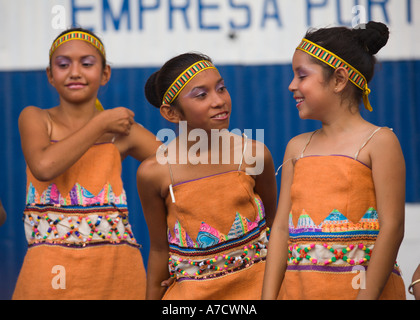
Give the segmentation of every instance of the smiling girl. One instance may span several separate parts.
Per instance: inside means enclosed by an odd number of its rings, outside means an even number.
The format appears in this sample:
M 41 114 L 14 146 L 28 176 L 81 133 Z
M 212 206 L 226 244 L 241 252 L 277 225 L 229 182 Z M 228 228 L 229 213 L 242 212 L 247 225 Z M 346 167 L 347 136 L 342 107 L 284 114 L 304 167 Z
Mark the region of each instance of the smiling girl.
M 258 175 L 249 159 L 261 143 L 231 133 L 227 130 L 232 109 L 230 96 L 223 79 L 209 58 L 200 54 L 186 53 L 171 59 L 148 79 L 145 89 L 147 100 L 160 110 L 163 117 L 174 124 L 184 122 L 188 136 L 196 132 L 204 133 L 208 140 L 203 148 L 193 149 L 197 141 L 184 141 L 178 137 L 154 157 L 149 158 L 140 165 L 138 172 L 138 189 L 150 236 L 151 243 L 147 279 L 147 299 L 196 299 L 200 300 L 219 299 L 260 299 L 265 262 L 267 240 L 266 227 L 271 225 L 276 205 L 276 184 L 272 159 L 266 147 L 262 145 L 262 152 L 256 155 L 264 164 L 263 172 Z M 171 276 L 175 281 L 168 289 L 161 283 Z M 228 143 L 220 144 L 213 134 L 216 130 Z M 197 163 L 190 158 L 197 153 L 202 161 Z M 239 159 L 233 156 L 239 152 Z M 226 154 L 230 160 L 226 161 Z
M 145 271 L 140 251 L 129 224 L 126 197 L 121 178 L 121 160 L 130 155 L 140 161 L 155 153 L 159 145 L 154 135 L 135 122 L 133 112 L 123 107 L 104 110 L 97 99 L 98 89 L 109 81 L 111 74 L 110 66 L 106 64 L 106 56 L 102 42 L 92 33 L 83 29 L 70 29 L 58 36 L 50 49 L 50 64 L 47 70 L 48 80 L 59 94 L 60 102 L 58 106 L 48 109 L 29 106 L 22 111 L 19 120 L 22 149 L 27 165 L 27 194 L 24 215 L 25 232 L 29 247 L 17 283 L 13 299 L 145 299 Z
M 368 83 L 372 78 L 376 61 L 374 55 L 388 42 L 389 30 L 383 23 L 370 22 L 358 28 L 351 29 L 340 27 L 309 31 L 298 47 L 293 57 L 294 78 L 289 87 L 295 99 L 300 118 L 319 120 L 323 127 L 316 131 L 299 135 L 290 141 L 285 152 L 278 209 L 271 234 L 263 294 L 263 299 L 380 299 L 405 299 L 405 290 L 399 269 L 395 262 L 404 231 L 405 181 L 405 163 L 397 137 L 390 129 L 378 127 L 362 119 L 359 106 L 362 100 L 366 108 L 373 111 L 368 99 L 369 92 Z

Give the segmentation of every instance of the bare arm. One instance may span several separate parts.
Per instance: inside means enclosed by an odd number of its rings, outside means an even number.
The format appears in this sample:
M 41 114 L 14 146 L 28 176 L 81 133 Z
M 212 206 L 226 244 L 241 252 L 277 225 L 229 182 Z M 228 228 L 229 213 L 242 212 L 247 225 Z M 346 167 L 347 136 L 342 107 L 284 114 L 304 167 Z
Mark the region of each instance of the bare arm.
M 157 164 L 155 158 L 151 157 L 143 162 L 140 166 L 137 173 L 137 185 L 141 203 L 146 222 L 148 227 L 150 240 L 150 246 L 147 277 L 146 299 L 153 300 L 161 299 L 167 288 L 160 283 L 169 278 L 168 262 L 169 256 L 169 248 L 167 236 L 166 209 L 165 202 L 160 193 L 159 178 L 159 168 L 160 164 Z
M 290 191 L 293 180 L 294 162 L 289 160 L 295 158 L 294 144 L 290 141 L 288 146 L 287 146 L 283 162 L 279 201 L 275 218 L 271 232 L 270 237 L 265 273 L 263 285 L 262 298 L 264 300 L 273 300 L 277 299 L 287 266 L 288 252 L 288 241 L 289 237 L 288 222 L 288 218 L 291 208 L 291 204 Z
M 57 143 L 51 144 L 48 129 L 48 116 L 46 111 L 35 107 L 27 107 L 22 112 L 19 118 L 19 128 L 23 153 L 26 161 L 31 171 L 38 180 L 45 181 L 50 180 L 60 175 L 72 165 L 101 137 L 106 133 L 128 134 L 133 121 L 134 114 L 129 110 L 125 108 L 117 108 L 104 111 L 91 119 L 86 125 Z
M 257 175 L 255 181 L 256 179 L 255 189 L 256 193 L 260 196 L 264 206 L 266 216 L 267 226 L 271 228 L 273 223 L 276 211 L 277 203 L 277 185 L 275 175 L 274 165 L 272 157 L 270 152 L 266 146 L 264 146 L 264 168 L 261 174 Z
M 123 159 L 127 156 L 131 156 L 141 162 L 150 156 L 155 154 L 158 148 L 162 143 L 162 142 L 157 139 L 155 135 L 145 128 L 138 123 L 134 123 L 132 127 L 128 136 L 123 136 L 122 139 L 117 139 L 115 143 L 119 149 Z
M 387 130 L 382 130 L 370 144 L 370 154 L 372 162 L 372 172 L 376 195 L 377 207 L 379 219 L 380 230 L 372 255 L 366 275 L 366 289 L 359 292 L 358 299 L 378 299 L 382 292 L 393 269 L 400 245 L 403 239 L 404 233 L 405 197 L 405 163 L 399 142 L 394 133 Z

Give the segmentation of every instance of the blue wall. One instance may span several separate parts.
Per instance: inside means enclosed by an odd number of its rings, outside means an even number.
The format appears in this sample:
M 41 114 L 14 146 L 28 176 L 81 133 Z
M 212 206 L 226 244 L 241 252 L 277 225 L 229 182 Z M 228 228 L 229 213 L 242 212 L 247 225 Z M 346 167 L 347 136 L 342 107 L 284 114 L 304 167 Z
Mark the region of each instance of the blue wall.
M 24 236 L 22 220 L 25 198 L 25 162 L 21 151 L 17 120 L 22 109 L 29 104 L 49 108 L 58 104 L 58 97 L 53 88 L 49 85 L 44 71 L 32 71 L 28 72 L 0 72 L 0 142 L 1 146 L 0 195 L 8 215 L 7 222 L 0 229 L 0 299 L 10 299 L 26 250 L 26 241 Z M 299 119 L 291 93 L 287 89 L 292 77 L 291 65 L 244 66 L 234 65 L 218 67 L 231 93 L 233 104 L 233 113 L 231 119 L 231 128 L 246 129 L 264 129 L 265 143 L 271 151 L 276 167 L 281 164 L 284 150 L 289 139 L 300 133 L 318 128 L 319 124 L 313 121 L 303 121 Z M 420 113 L 416 105 L 420 98 L 420 61 L 400 61 L 398 62 L 383 62 L 378 67 L 377 74 L 371 84 L 371 103 L 375 109 L 373 113 L 362 111 L 364 118 L 378 125 L 392 127 L 400 140 L 407 164 L 407 202 L 420 202 Z M 156 134 L 159 129 L 170 126 L 160 116 L 158 110 L 147 104 L 144 97 L 143 90 L 146 79 L 156 69 L 152 68 L 134 68 L 132 69 L 114 69 L 110 83 L 100 91 L 100 98 L 105 107 L 124 106 L 131 108 L 136 114 L 137 121 Z M 128 198 L 132 226 L 137 239 L 143 246 L 142 253 L 146 263 L 149 243 L 147 230 L 138 198 L 135 180 L 135 174 L 139 163 L 131 159 L 126 159 L 123 164 L 123 178 Z

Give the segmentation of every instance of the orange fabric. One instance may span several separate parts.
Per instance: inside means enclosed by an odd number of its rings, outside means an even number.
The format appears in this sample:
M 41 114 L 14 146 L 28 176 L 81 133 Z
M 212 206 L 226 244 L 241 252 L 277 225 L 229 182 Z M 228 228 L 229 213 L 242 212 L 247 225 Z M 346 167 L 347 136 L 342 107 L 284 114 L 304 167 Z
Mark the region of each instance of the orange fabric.
M 370 206 L 376 208 L 376 200 L 374 187 L 370 169 L 363 164 L 353 159 L 342 156 L 309 156 L 300 159 L 296 162 L 295 171 L 291 193 L 292 195 L 292 206 L 293 222 L 295 226 L 299 217 L 303 210 L 309 214 L 314 222 L 318 225 L 326 218 L 333 209 L 337 209 L 353 223 L 357 223 L 363 216 Z
M 337 210 L 351 222 L 358 223 L 370 208 L 376 208 L 375 190 L 372 177 L 371 169 L 362 163 L 346 156 L 308 156 L 299 159 L 295 165 L 294 177 L 291 192 L 292 206 L 291 210 L 293 227 L 296 228 L 300 217 L 305 214 L 318 226 L 328 217 L 333 210 Z M 354 289 L 352 283 L 358 274 L 357 270 L 352 272 L 353 266 L 344 261 L 339 265 L 325 264 L 321 260 L 314 264 L 300 262 L 296 264 L 290 262 L 284 278 L 278 299 L 324 299 L 355 299 L 358 293 L 358 286 Z M 358 238 L 358 234 L 346 234 L 321 232 L 313 233 L 306 231 L 298 231 L 302 234 L 290 234 L 290 244 L 305 247 L 313 243 L 321 246 L 326 243 L 330 245 L 354 245 L 356 249 L 359 243 L 368 244 L 374 244 L 374 240 L 366 238 Z M 401 276 L 397 274 L 399 270 L 395 267 L 381 296 L 382 299 L 405 299 L 405 287 Z M 368 267 L 368 261 L 357 267 L 363 268 Z
M 168 227 L 172 230 L 177 219 L 187 231 L 191 238 L 196 239 L 200 226 L 203 221 L 223 233 L 228 233 L 234 221 L 236 212 L 240 212 L 241 215 L 253 221 L 256 217 L 256 206 L 252 196 L 255 183 L 254 179 L 246 174 L 234 171 L 191 181 L 179 184 L 173 187 L 176 202 L 172 204 L 171 197 L 166 198 L 166 202 L 168 209 Z
M 44 242 L 40 239 L 35 241 L 34 245 L 28 248 L 12 299 L 145 299 L 146 275 L 140 250 L 137 246 L 128 244 L 123 241 L 118 244 L 105 241 L 98 243 L 80 242 L 80 247 L 67 245 L 58 238 L 55 245 L 52 241 Z M 109 143 L 94 145 L 84 154 L 82 158 L 64 173 L 52 181 L 44 182 L 36 180 L 28 169 L 27 186 L 32 184 L 41 195 L 52 183 L 56 184 L 61 194 L 66 197 L 73 186 L 77 183 L 84 187 L 95 196 L 106 184 L 110 184 L 115 195 L 119 196 L 124 192 L 121 177 L 121 159 L 120 154 L 115 145 Z M 58 274 L 53 273 L 53 266 L 62 266 L 65 271 L 66 289 L 54 289 L 53 284 Z M 60 214 L 60 206 L 51 205 L 49 213 L 55 210 Z M 77 207 L 68 207 L 72 209 L 71 216 L 78 215 Z M 122 203 L 121 210 L 126 209 L 126 204 Z M 95 211 L 89 214 L 95 215 Z M 91 205 L 94 210 L 95 205 Z M 80 215 L 84 214 L 80 211 Z
M 167 222 L 169 230 L 172 232 L 177 221 L 181 224 L 188 236 L 195 242 L 201 225 L 203 222 L 225 235 L 231 230 L 237 213 L 251 221 L 255 221 L 258 216 L 258 208 L 254 199 L 259 196 L 254 193 L 255 180 L 241 171 L 233 171 L 178 184 L 173 187 L 176 202 L 172 203 L 170 195 L 166 200 L 168 211 Z M 163 298 L 168 300 L 183 299 L 211 300 L 242 299 L 252 300 L 261 298 L 261 294 L 265 263 L 264 259 L 239 270 L 221 275 L 211 279 L 204 277 L 196 279 L 177 281 L 170 287 Z M 243 249 L 243 244 L 238 247 L 216 253 L 219 257 L 230 252 Z M 211 255 L 205 251 L 200 251 L 200 257 L 194 256 L 195 259 L 213 258 L 215 254 Z M 188 260 L 188 256 L 180 256 Z
M 39 300 L 73 300 L 100 300 L 109 299 L 116 300 L 141 299 L 145 299 L 145 271 L 142 258 L 138 248 L 122 244 L 116 245 L 88 246 L 82 249 L 68 248 L 56 246 L 42 245 L 29 248 L 25 258 L 13 297 L 16 300 L 24 299 Z M 65 280 L 65 288 L 53 286 L 58 283 L 63 284 L 57 277 L 63 276 Z M 53 271 L 54 266 L 61 266 L 64 268 Z
M 109 182 L 112 186 L 113 192 L 117 195 L 121 194 L 123 187 L 121 176 L 122 167 L 120 154 L 113 143 L 105 143 L 92 146 L 74 165 L 65 172 L 56 178 L 50 181 L 40 181 L 33 177 L 31 171 L 27 167 L 27 188 L 30 182 L 31 182 L 39 194 L 46 190 L 51 183 L 55 183 L 62 195 L 67 195 L 75 184 L 78 183 L 95 195 L 99 193 L 105 184 Z
M 288 271 L 282 285 L 279 295 L 279 300 L 352 300 L 356 299 L 359 290 L 352 287 L 353 282 L 360 284 L 359 278 L 354 278 L 361 273 L 347 273 L 343 274 L 329 273 L 301 272 L 292 272 Z M 392 273 L 381 295 L 380 299 L 387 300 L 405 300 L 405 286 L 400 276 Z
M 176 282 L 168 289 L 163 298 L 163 300 L 260 300 L 265 267 L 265 261 L 257 263 L 248 268 L 220 278 L 208 280 L 195 280 Z

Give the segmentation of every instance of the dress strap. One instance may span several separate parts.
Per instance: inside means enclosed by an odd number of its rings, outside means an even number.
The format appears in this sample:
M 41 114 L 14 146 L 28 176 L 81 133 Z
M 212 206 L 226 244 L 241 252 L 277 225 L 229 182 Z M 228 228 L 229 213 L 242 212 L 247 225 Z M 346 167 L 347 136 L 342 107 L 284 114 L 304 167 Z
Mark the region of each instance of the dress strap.
M 303 155 L 311 141 L 313 136 L 318 130 L 314 130 L 316 131 L 312 132 L 305 145 L 299 157 L 295 158 L 291 158 L 282 163 L 277 169 L 275 173 L 275 176 L 277 176 L 281 168 L 290 161 L 295 160 L 302 158 L 303 158 Z
M 379 130 L 383 129 L 385 127 L 378 127 L 378 128 L 374 130 L 370 136 L 366 139 L 359 149 L 355 155 L 354 159 L 357 160 L 360 152 L 367 144 Z M 391 131 L 394 129 L 390 129 Z
M 240 171 L 242 164 L 245 153 L 247 146 L 248 138 L 246 134 L 244 133 L 243 132 L 244 141 L 245 139 L 244 143 L 244 147 L 241 159 L 239 164 L 238 171 Z
M 316 130 L 313 132 L 312 133 L 308 139 L 308 140 L 301 153 L 299 158 L 303 158 L 304 153 L 306 150 L 312 139 L 312 138 L 314 135 L 318 130 Z
M 166 145 L 165 144 L 161 144 L 157 150 L 163 152 L 163 156 L 166 158 L 168 166 L 171 182 L 171 183 L 169 186 L 169 191 L 171 196 L 172 202 L 173 203 L 175 203 L 175 197 L 173 191 L 173 186 L 174 182 L 172 169 L 168 155 L 168 149 Z

